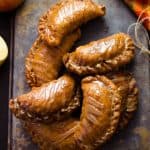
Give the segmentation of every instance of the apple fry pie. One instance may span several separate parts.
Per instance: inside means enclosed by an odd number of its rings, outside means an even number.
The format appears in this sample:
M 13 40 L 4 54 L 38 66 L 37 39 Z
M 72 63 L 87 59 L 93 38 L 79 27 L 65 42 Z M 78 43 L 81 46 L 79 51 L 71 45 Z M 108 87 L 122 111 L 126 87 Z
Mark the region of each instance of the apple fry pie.
M 42 39 L 42 40 L 46 41 L 49 45 L 53 46 L 57 46 L 60 45 L 61 41 L 62 41 L 63 37 L 70 33 L 76 29 L 81 25 L 86 22 L 100 16 L 103 16 L 105 13 L 105 7 L 102 5 L 97 4 L 92 1 L 93 0 L 62 0 L 50 8 L 50 10 L 40 18 L 39 25 L 39 33 Z
M 116 70 L 120 67 L 128 63 L 133 59 L 134 55 L 134 45 L 132 39 L 126 34 L 122 33 L 118 33 L 113 35 L 97 41 L 90 42 L 89 44 L 78 47 L 74 52 L 66 54 L 64 57 L 64 63 L 67 69 L 79 75 L 96 74 L 103 74 L 112 71 Z
M 122 98 L 121 109 L 121 115 L 119 123 L 119 129 L 121 129 L 125 127 L 128 123 L 131 118 L 132 118 L 134 113 L 137 109 L 138 99 L 138 89 L 136 85 L 136 81 L 135 80 L 130 73 L 120 72 L 116 73 L 110 73 L 107 77 L 112 80 L 114 84 L 118 87 L 118 90 Z
M 40 86 L 44 83 L 46 83 L 53 80 L 57 78 L 62 65 L 62 59 L 63 55 L 69 51 L 73 45 L 75 41 L 79 39 L 81 34 L 79 29 L 68 35 L 64 38 L 63 42 L 60 46 L 56 47 L 52 47 L 48 46 L 39 36 L 31 48 L 26 58 L 25 67 L 25 71 L 26 77 L 28 84 L 32 87 L 36 87 Z
M 56 120 L 60 120 L 64 118 L 68 115 L 80 105 L 80 94 L 78 89 L 76 86 L 75 81 L 71 76 L 67 75 L 63 75 L 63 76 L 56 80 L 54 80 L 45 84 L 44 84 L 40 87 L 36 87 L 32 89 L 29 93 L 19 96 L 18 97 L 13 99 L 9 101 L 9 106 L 11 110 L 15 115 L 17 117 L 23 120 L 31 120 L 49 122 Z

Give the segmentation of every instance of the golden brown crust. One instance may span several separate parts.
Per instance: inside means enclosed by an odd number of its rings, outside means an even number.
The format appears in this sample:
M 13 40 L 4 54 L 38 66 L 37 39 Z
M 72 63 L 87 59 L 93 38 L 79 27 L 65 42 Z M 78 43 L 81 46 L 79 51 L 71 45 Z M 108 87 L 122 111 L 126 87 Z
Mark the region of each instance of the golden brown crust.
M 134 45 L 132 39 L 127 35 L 123 33 L 118 33 L 113 35 L 97 41 L 92 42 L 86 45 L 78 47 L 74 52 L 66 54 L 63 59 L 64 59 L 64 63 L 67 69 L 72 72 L 79 74 L 77 75 L 97 74 L 101 74 L 106 73 L 110 71 L 115 70 L 124 65 L 128 63 L 133 59 L 134 55 Z
M 55 150 L 77 150 L 75 143 L 70 143 L 75 141 L 73 136 L 76 129 L 78 125 L 78 121 L 77 120 L 72 118 L 61 122 L 55 122 L 51 124 L 35 123 L 28 122 L 24 122 L 24 124 L 25 128 L 32 138 L 33 142 L 35 142 L 40 148 L 40 150 L 50 150 L 48 149 Z M 66 145 L 64 148 L 61 144 L 61 140 L 63 143 L 66 139 Z M 67 142 L 67 139 L 71 139 L 69 140 Z
M 61 67 L 62 65 L 62 58 L 64 54 L 68 52 L 73 45 L 75 41 L 79 39 L 81 34 L 80 35 L 80 30 L 78 29 L 64 38 L 63 43 L 58 47 L 51 47 L 47 45 L 44 41 L 42 41 L 40 37 L 37 38 L 30 50 L 26 58 L 25 65 L 25 73 L 28 84 L 32 87 L 36 87 L 40 86 L 44 83 L 46 83 L 53 80 L 57 78 Z
M 130 73 L 120 72 L 116 73 L 112 73 L 106 76 L 109 78 L 110 78 L 117 87 L 119 92 L 122 97 L 121 114 L 121 115 L 118 127 L 121 129 L 125 127 L 128 123 L 129 121 L 133 116 L 133 115 L 137 108 L 138 100 L 138 89 L 136 85 L 136 81 L 135 80 Z
M 76 137 L 78 137 L 77 143 L 78 142 L 79 142 L 81 149 L 89 149 L 89 150 L 93 149 L 98 146 L 102 145 L 105 142 L 113 135 L 116 130 L 120 116 L 121 98 L 117 90 L 117 87 L 113 84 L 111 80 L 110 80 L 104 76 L 100 76 L 98 75 L 95 77 L 87 77 L 82 80 L 82 85 L 83 95 L 84 99 L 83 100 L 82 113 L 80 119 L 80 126 L 77 130 L 76 133 Z
M 94 77 L 87 77 L 82 80 L 83 100 L 83 106 L 81 115 L 79 120 L 74 118 L 66 120 L 62 122 L 58 122 L 51 124 L 47 125 L 40 123 L 41 124 L 33 123 L 24 123 L 27 130 L 32 137 L 35 143 L 39 143 L 38 144 L 42 150 L 46 150 L 50 149 L 55 150 L 91 150 L 98 146 L 102 144 L 112 136 L 116 129 L 119 120 L 120 114 L 121 98 L 118 92 L 117 88 L 112 81 L 103 76 L 98 76 Z
M 103 16 L 105 13 L 105 6 L 96 4 L 90 0 L 62 0 L 50 8 L 50 10 L 40 18 L 39 25 L 39 31 L 40 37 L 50 45 L 52 46 L 56 46 L 60 45 L 61 42 L 63 37 L 70 33 L 84 23 L 85 23 L 90 20 L 100 16 Z
M 60 120 L 66 117 L 74 110 L 80 105 L 80 93 L 77 89 L 74 79 L 68 75 L 63 75 L 63 76 L 58 79 L 59 80 L 54 80 L 48 83 L 42 85 L 41 87 L 33 88 L 32 91 L 26 94 L 19 96 L 16 98 L 9 101 L 9 106 L 11 110 L 15 115 L 17 117 L 24 120 L 33 120 L 37 121 L 50 122 L 56 120 Z

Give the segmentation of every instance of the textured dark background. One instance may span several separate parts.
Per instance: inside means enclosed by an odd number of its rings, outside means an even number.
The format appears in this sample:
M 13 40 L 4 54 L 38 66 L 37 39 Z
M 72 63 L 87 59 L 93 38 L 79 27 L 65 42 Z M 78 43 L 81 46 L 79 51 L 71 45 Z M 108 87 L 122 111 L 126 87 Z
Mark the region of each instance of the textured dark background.
M 39 16 L 49 8 L 50 4 L 54 3 L 56 0 L 26 0 L 23 6 L 16 12 L 15 23 L 12 18 L 14 18 L 12 13 L 6 14 L 0 14 L 0 33 L 5 39 L 9 46 L 9 57 L 5 63 L 0 69 L 0 150 L 7 150 L 8 120 L 8 100 L 9 96 L 13 97 L 17 95 L 21 94 L 29 90 L 24 78 L 24 59 L 32 43 L 35 39 L 37 35 L 37 24 Z M 147 56 L 140 55 L 137 53 L 134 61 L 128 67 L 134 74 L 137 80 L 140 91 L 139 100 L 139 107 L 137 112 L 127 128 L 115 136 L 105 146 L 104 144 L 103 150 L 150 150 L 150 102 L 149 104 L 150 98 L 149 61 Z M 122 1 L 118 0 L 96 0 L 105 4 L 107 8 L 107 13 L 104 18 L 95 20 L 82 27 L 82 38 L 76 45 L 80 45 L 96 39 L 104 37 L 113 33 L 121 31 L 126 33 L 128 25 L 136 21 L 136 17 L 134 15 L 125 5 Z M 31 140 L 24 131 L 19 121 L 14 117 L 10 116 L 9 121 L 9 148 L 15 150 L 33 150 L 38 149 L 30 142 Z M 13 31 L 13 25 L 16 26 Z M 11 70 L 13 66 L 13 71 Z M 11 80 L 9 83 L 9 79 Z

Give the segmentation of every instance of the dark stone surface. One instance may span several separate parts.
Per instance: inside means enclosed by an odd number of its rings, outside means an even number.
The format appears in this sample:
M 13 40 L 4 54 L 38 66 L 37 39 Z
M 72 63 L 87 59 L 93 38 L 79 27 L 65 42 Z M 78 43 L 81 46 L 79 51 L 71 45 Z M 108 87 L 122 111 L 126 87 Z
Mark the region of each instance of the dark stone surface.
M 129 124 L 127 128 L 120 132 L 112 138 L 109 142 L 104 145 L 102 149 L 105 150 L 150 150 L 150 101 L 150 96 L 149 63 L 149 57 L 139 54 L 139 52 L 136 48 L 136 56 L 133 62 L 128 66 L 129 70 L 133 73 L 137 81 L 140 93 L 139 96 L 139 105 L 138 110 L 131 122 Z M 37 35 L 37 25 L 39 17 L 44 13 L 55 0 L 26 0 L 24 4 L 17 13 L 15 20 L 14 58 L 14 63 L 13 82 L 14 80 L 13 89 L 13 97 L 21 94 L 29 90 L 28 86 L 26 83 L 24 75 L 24 60 L 29 48 L 30 48 Z M 107 9 L 107 13 L 105 17 L 92 21 L 82 27 L 82 37 L 80 41 L 76 45 L 76 46 L 87 43 L 87 42 L 101 38 L 117 32 L 127 32 L 127 29 L 130 24 L 136 21 L 135 17 L 122 1 L 116 0 L 99 0 L 99 2 L 105 4 Z M 13 117 L 10 126 L 11 130 L 10 131 L 11 139 L 9 144 L 12 150 L 35 150 L 38 148 L 32 144 L 31 140 L 21 126 L 20 121 Z

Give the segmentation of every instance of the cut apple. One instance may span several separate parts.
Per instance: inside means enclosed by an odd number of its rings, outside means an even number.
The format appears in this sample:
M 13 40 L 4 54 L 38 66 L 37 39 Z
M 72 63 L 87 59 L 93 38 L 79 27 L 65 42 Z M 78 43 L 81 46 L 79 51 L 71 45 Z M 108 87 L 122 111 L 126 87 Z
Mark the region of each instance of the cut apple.
M 5 61 L 8 56 L 8 47 L 6 43 L 2 37 L 0 35 L 0 65 L 2 65 L 4 61 Z

